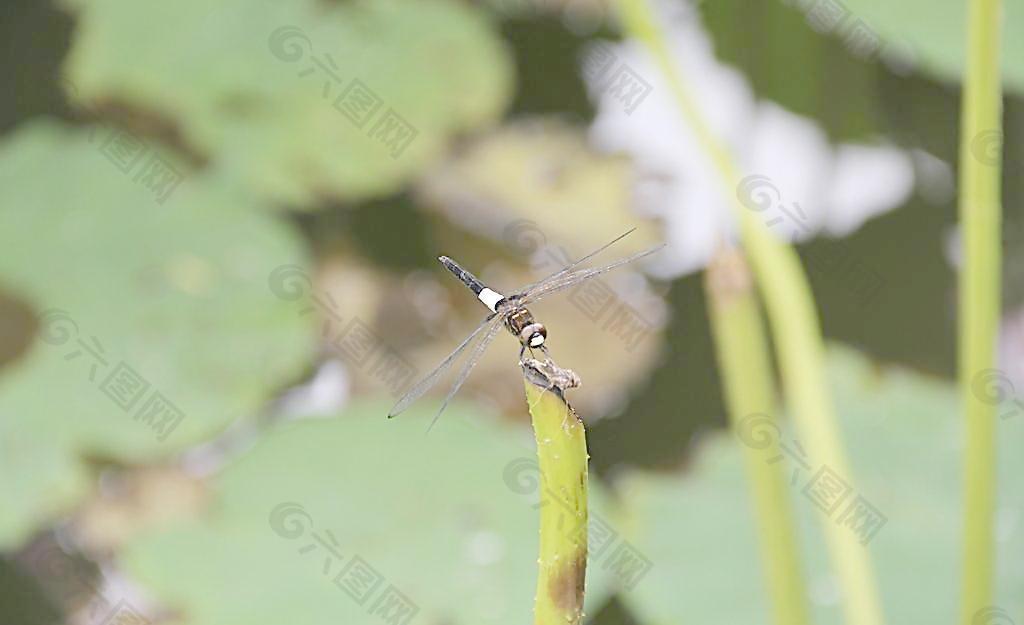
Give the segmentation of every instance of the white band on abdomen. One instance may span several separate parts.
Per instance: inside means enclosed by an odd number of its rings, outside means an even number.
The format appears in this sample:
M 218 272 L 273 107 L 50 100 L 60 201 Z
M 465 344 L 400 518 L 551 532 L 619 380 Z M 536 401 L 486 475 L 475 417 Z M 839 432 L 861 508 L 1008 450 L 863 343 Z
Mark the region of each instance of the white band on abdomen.
M 496 312 L 496 304 L 504 298 L 504 296 L 488 288 L 484 288 L 478 295 L 478 299 L 486 305 L 492 312 Z

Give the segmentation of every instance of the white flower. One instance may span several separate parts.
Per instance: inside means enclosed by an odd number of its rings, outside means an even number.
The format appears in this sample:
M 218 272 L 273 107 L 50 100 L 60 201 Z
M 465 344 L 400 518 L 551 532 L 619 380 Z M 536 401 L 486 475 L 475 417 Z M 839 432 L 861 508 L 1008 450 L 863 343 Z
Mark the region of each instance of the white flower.
M 776 235 L 791 241 L 804 241 L 820 233 L 845 236 L 869 219 L 903 204 L 915 185 L 912 156 L 896 147 L 844 144 L 834 147 L 815 121 L 796 115 L 771 102 L 757 100 L 744 75 L 715 59 L 710 41 L 698 20 L 689 15 L 661 21 L 675 61 L 706 124 L 739 168 L 743 184 L 735 192 Z M 671 250 L 657 270 L 666 278 L 697 270 L 705 264 L 721 238 L 735 238 L 735 220 L 719 174 L 684 121 L 672 92 L 651 56 L 636 41 L 619 44 L 599 44 L 585 59 L 583 73 L 599 110 L 589 136 L 599 150 L 630 154 L 639 170 L 636 191 L 643 212 L 663 220 Z

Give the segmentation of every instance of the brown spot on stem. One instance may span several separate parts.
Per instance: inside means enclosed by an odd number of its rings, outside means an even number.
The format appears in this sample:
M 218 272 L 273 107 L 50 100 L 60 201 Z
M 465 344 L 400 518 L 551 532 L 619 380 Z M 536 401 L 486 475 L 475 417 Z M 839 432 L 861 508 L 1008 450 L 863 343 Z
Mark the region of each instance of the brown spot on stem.
M 754 287 L 749 267 L 742 253 L 737 248 L 720 245 L 717 251 L 709 263 L 705 276 L 706 284 L 712 296 L 712 303 L 719 307 L 726 306 L 741 297 L 749 295 Z
M 576 551 L 576 557 L 567 559 L 565 563 L 554 570 L 548 584 L 548 591 L 554 605 L 566 612 L 576 614 L 576 624 L 582 616 L 586 566 L 586 551 L 585 547 Z

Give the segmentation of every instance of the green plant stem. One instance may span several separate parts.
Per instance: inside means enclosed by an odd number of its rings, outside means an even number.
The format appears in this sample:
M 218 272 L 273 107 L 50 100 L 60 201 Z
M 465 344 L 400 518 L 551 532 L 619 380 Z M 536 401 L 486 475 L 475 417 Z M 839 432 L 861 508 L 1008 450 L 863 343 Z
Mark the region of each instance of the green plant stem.
M 588 511 L 587 506 L 588 462 L 584 424 L 556 391 L 541 388 L 527 378 L 525 385 L 537 445 L 542 503 L 540 510 L 540 546 L 538 562 L 538 579 L 535 600 L 535 625 L 577 625 L 582 621 L 587 549 L 587 533 Z
M 978 141 L 987 142 L 1001 137 L 1001 91 L 999 61 L 1001 8 L 999 0 L 972 0 L 969 5 L 967 70 L 964 81 L 961 118 L 959 208 L 964 258 L 959 289 L 959 373 L 966 420 L 964 556 L 961 623 L 970 623 L 978 611 L 992 602 L 993 594 L 994 560 L 993 523 L 996 489 L 995 404 L 971 390 L 974 378 L 994 366 L 999 319 L 1001 269 L 1000 194 L 1001 150 L 983 155 L 977 153 Z
M 775 405 L 769 353 L 760 311 L 746 263 L 739 250 L 721 250 L 708 268 L 705 285 L 709 304 L 709 312 L 731 425 L 741 441 L 754 507 L 765 578 L 772 604 L 775 622 L 779 625 L 805 625 L 809 623 L 806 590 L 798 556 L 798 547 L 787 482 L 787 467 L 782 463 L 769 463 L 770 459 L 782 456 L 780 430 L 772 415 Z
M 758 219 L 756 214 L 744 207 L 736 195 L 740 179 L 730 155 L 708 128 L 671 56 L 666 43 L 645 0 L 617 0 L 627 32 L 646 46 L 663 73 L 682 114 L 703 150 L 716 167 L 724 193 L 731 198 L 733 211 L 739 223 L 742 240 L 766 308 L 777 350 L 784 392 L 814 471 L 827 467 L 852 486 L 854 481 L 846 459 L 825 375 L 824 345 L 811 291 L 794 250 L 776 239 Z M 832 563 L 840 584 L 846 621 L 851 625 L 880 625 L 883 619 L 869 554 L 854 532 L 823 515 L 823 528 Z

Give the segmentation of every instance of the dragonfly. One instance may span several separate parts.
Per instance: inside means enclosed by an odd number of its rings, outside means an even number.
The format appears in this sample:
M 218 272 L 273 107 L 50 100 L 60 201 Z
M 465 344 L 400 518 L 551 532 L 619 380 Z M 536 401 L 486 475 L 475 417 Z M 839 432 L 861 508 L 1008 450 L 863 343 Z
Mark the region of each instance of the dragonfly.
M 398 401 L 388 414 L 388 419 L 397 416 L 437 384 L 441 378 L 459 359 L 461 355 L 472 347 L 466 360 L 428 428 L 432 428 L 465 381 L 488 347 L 504 327 L 520 342 L 520 362 L 528 349 L 533 357 L 533 349 L 539 349 L 548 357 L 547 328 L 537 321 L 527 307 L 549 296 L 573 287 L 607 272 L 660 251 L 666 244 L 661 244 L 596 268 L 580 268 L 583 264 L 633 232 L 635 228 L 626 232 L 587 255 L 540 280 L 504 295 L 488 287 L 475 276 L 449 257 L 441 255 L 438 259 L 442 265 L 471 290 L 490 312 L 479 326 L 429 374 L 413 386 Z

